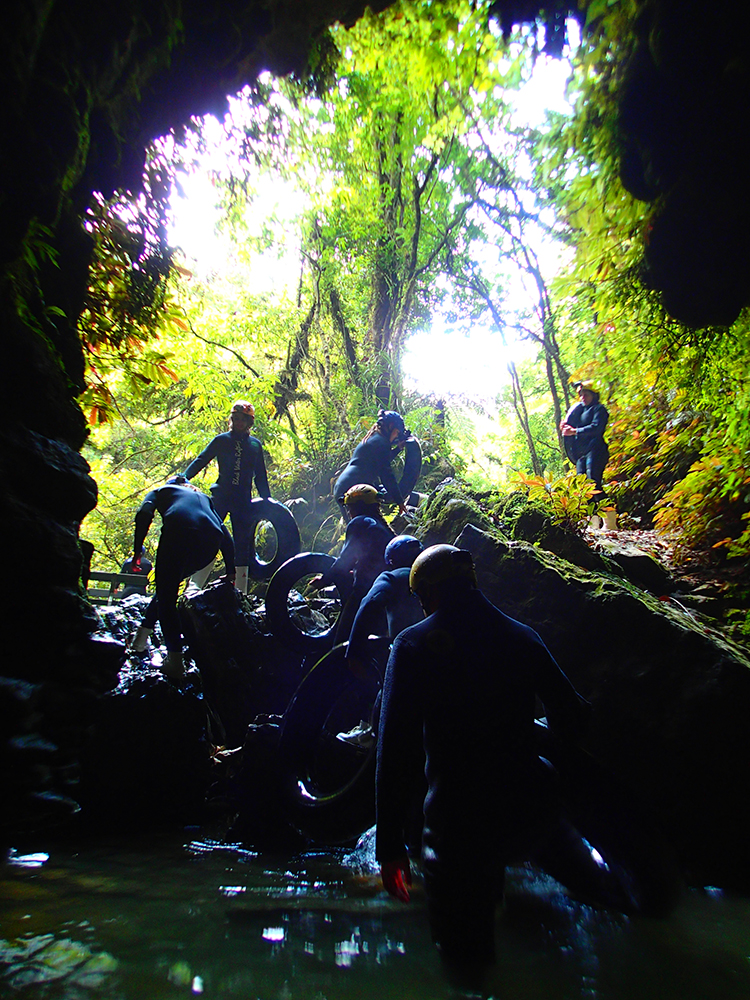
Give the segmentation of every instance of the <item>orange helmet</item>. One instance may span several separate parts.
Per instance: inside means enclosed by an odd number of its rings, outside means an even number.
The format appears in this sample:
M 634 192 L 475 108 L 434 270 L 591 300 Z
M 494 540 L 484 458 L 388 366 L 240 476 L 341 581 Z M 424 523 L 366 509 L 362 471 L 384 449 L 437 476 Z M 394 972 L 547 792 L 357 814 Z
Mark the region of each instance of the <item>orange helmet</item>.
M 237 401 L 232 405 L 231 412 L 240 414 L 246 417 L 251 423 L 254 422 L 255 414 L 254 406 L 250 402 L 244 401 Z

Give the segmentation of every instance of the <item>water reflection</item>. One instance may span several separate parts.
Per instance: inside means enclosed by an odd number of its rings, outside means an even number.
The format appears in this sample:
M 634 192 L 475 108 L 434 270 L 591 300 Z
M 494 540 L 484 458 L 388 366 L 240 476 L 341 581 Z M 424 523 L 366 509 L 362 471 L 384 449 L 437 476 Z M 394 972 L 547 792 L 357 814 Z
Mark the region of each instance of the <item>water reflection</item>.
M 19 844 L 2 869 L 0 892 L 0 995 L 71 1000 L 88 997 L 134 1000 L 198 996 L 252 1000 L 387 1000 L 441 1000 L 453 995 L 429 940 L 424 903 L 417 886 L 414 903 L 405 908 L 385 895 L 376 876 L 370 843 L 358 851 L 317 852 L 290 857 L 263 855 L 196 834 L 191 838 L 138 844 L 100 843 L 69 848 Z M 488 982 L 488 995 L 523 1000 L 570 1000 L 577 997 L 607 1000 L 740 1000 L 750 995 L 750 903 L 710 889 L 690 892 L 669 920 L 630 919 L 572 902 L 554 882 L 532 869 L 514 869 L 509 876 L 507 905 L 498 921 L 498 966 Z

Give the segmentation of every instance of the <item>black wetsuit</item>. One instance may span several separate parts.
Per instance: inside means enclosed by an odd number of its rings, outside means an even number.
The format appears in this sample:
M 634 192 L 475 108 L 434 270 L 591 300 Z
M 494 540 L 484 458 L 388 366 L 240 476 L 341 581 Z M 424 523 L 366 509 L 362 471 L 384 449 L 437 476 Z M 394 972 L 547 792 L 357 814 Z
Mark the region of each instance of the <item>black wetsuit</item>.
M 399 504 L 403 502 L 403 496 L 390 463 L 395 456 L 388 439 L 378 432 L 374 432 L 356 447 L 348 464 L 337 479 L 333 492 L 334 498 L 339 502 L 350 487 L 360 484 L 367 484 L 375 487 L 382 484 L 389 499 Z
M 410 566 L 387 570 L 378 576 L 360 604 L 349 637 L 349 655 L 361 660 L 366 656 L 367 637 L 371 634 L 382 636 L 386 635 L 393 639 L 406 628 L 420 621 L 424 617 L 418 598 L 412 594 L 409 586 Z
M 335 585 L 345 603 L 337 624 L 337 638 L 340 642 L 347 637 L 360 603 L 376 579 L 386 568 L 384 553 L 386 546 L 395 536 L 387 524 L 377 519 L 362 515 L 352 519 L 347 526 L 345 540 L 341 552 L 329 570 L 324 573 L 320 582 L 321 587 Z
M 234 573 L 235 567 L 232 538 L 216 512 L 209 497 L 193 488 L 179 485 L 166 485 L 148 493 L 135 517 L 134 551 L 139 553 L 156 511 L 162 515 L 162 526 L 156 557 L 155 582 L 155 595 L 148 607 L 142 625 L 152 629 L 158 617 L 161 624 L 163 636 L 167 650 L 181 651 L 181 635 L 176 607 L 179 585 L 186 578 L 210 562 L 221 549 L 227 573 Z
M 585 474 L 602 490 L 602 475 L 609 457 L 609 452 L 604 436 L 609 414 L 603 404 L 595 402 L 587 406 L 581 401 L 571 407 L 565 419 L 567 423 L 576 428 L 576 434 L 563 437 L 566 453 L 571 462 L 575 464 L 578 474 Z
M 240 566 L 247 566 L 250 560 L 252 483 L 254 479 L 258 495 L 267 499 L 270 494 L 262 446 L 258 439 L 249 435 L 226 432 L 214 438 L 204 450 L 190 464 L 184 474 L 188 480 L 201 471 L 215 458 L 218 464 L 218 480 L 211 488 L 211 496 L 216 511 L 222 522 L 230 515 L 237 562 Z
M 494 952 L 494 909 L 502 890 L 503 869 L 541 828 L 552 807 L 551 782 L 536 753 L 534 726 L 536 694 L 543 700 L 552 728 L 576 736 L 589 711 L 534 630 L 504 615 L 477 590 L 459 591 L 453 603 L 401 633 L 394 641 L 386 672 L 379 732 L 377 783 L 377 857 L 384 862 L 404 857 L 411 802 L 423 765 L 428 787 L 424 801 L 423 864 L 433 935 L 446 953 L 489 960 Z

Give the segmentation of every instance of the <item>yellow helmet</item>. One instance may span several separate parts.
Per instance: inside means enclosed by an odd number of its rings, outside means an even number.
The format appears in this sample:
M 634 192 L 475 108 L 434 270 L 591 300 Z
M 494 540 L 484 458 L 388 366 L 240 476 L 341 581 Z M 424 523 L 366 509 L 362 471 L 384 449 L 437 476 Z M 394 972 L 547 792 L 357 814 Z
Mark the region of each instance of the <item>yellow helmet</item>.
M 360 504 L 367 505 L 372 505 L 380 503 L 380 495 L 373 485 L 365 484 L 356 484 L 348 489 L 344 495 L 343 500 L 344 505 L 349 506 Z
M 475 570 L 471 553 L 448 544 L 439 544 L 429 547 L 419 554 L 412 565 L 409 581 L 411 591 L 421 598 L 428 591 L 436 586 L 449 582 L 477 586 Z

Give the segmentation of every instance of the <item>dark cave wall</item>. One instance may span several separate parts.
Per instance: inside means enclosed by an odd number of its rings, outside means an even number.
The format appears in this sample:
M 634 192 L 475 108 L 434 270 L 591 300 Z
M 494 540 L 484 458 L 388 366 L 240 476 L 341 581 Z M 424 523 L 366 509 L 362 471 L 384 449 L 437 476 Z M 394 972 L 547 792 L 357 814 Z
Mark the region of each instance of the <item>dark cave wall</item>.
M 5 10 L 0 46 L 0 77 L 5 97 L 0 115 L 3 139 L 0 173 L 0 468 L 3 486 L 0 498 L 6 569 L 0 580 L 5 652 L 0 670 L 0 785 L 4 798 L 0 830 L 7 839 L 20 829 L 44 826 L 67 813 L 76 794 L 78 759 L 98 695 L 112 687 L 122 660 L 122 646 L 96 637 L 97 618 L 80 591 L 79 523 L 96 503 L 96 486 L 79 451 L 88 431 L 76 398 L 83 388 L 84 361 L 75 326 L 86 289 L 91 243 L 80 222 L 92 191 L 139 190 L 146 144 L 196 115 L 225 112 L 227 93 L 234 93 L 263 70 L 307 74 L 308 54 L 317 64 L 326 50 L 324 29 L 335 20 L 353 24 L 366 4 L 341 0 L 202 3 L 164 0 L 105 3 L 38 0 Z M 380 0 L 370 6 L 380 10 L 388 4 Z

